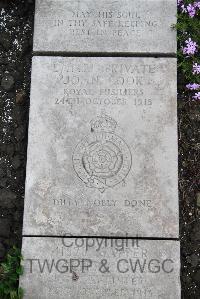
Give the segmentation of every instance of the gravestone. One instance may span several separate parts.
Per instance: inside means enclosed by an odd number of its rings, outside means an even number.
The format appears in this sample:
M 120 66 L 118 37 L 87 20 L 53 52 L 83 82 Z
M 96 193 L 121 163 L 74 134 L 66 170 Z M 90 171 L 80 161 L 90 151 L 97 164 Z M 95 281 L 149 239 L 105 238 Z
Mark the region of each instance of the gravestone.
M 149 299 L 149 298 L 176 299 L 180 298 L 179 269 L 180 250 L 178 241 L 156 240 L 110 239 L 54 238 L 42 238 L 36 237 L 30 238 L 28 237 L 23 239 L 24 271 L 24 275 L 21 279 L 21 285 L 25 290 L 24 299 L 52 299 L 59 298 L 86 299 L 103 298 L 101 299 L 122 298 Z
M 177 89 L 177 61 L 174 57 L 176 52 L 176 33 L 171 26 L 176 23 L 176 0 L 124 0 L 118 1 L 100 0 L 36 0 L 36 6 L 34 36 L 34 54 L 41 55 L 33 57 L 30 109 L 29 134 L 23 233 L 24 274 L 19 281 L 25 292 L 25 299 L 134 298 L 139 299 L 180 299 L 180 253 L 178 207 L 177 127 L 176 99 Z
M 172 25 L 176 23 L 176 8 L 177 2 L 173 0 L 164 1 L 160 0 L 125 0 L 121 1 L 103 0 L 73 0 L 69 1 L 63 0 L 36 0 L 36 6 L 34 36 L 34 52 L 76 52 L 80 53 L 87 52 L 122 53 L 176 53 L 176 32 L 172 29 Z
M 178 201 L 177 178 L 177 127 L 176 104 L 176 58 L 164 58 L 76 57 L 72 58 L 50 57 L 33 57 L 28 155 L 23 235 L 49 235 L 64 236 L 70 234 L 76 236 L 114 236 L 178 238 Z

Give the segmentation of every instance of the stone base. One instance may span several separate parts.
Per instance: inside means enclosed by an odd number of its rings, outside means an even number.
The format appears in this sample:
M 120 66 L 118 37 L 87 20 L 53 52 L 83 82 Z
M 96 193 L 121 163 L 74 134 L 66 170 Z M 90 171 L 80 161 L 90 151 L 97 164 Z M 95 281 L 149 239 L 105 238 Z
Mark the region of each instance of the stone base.
M 21 278 L 20 283 L 25 292 L 24 299 L 65 299 L 69 298 L 74 299 L 90 299 L 130 298 L 177 299 L 181 298 L 180 291 L 179 273 L 180 267 L 180 246 L 178 241 L 158 240 L 109 239 L 93 238 L 73 238 L 25 237 L 23 240 L 24 274 Z

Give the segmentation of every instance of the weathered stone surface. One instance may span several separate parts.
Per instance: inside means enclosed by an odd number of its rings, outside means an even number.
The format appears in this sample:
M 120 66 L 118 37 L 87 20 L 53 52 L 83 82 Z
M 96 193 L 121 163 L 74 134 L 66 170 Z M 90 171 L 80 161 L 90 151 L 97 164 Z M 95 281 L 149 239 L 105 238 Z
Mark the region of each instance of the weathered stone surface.
M 126 298 L 145 299 L 153 298 L 179 299 L 180 295 L 179 270 L 180 268 L 180 253 L 179 242 L 175 241 L 146 240 L 94 239 L 72 239 L 27 237 L 23 239 L 24 273 L 20 283 L 25 292 L 24 299 L 65 299 L 69 298 L 74 299 Z
M 71 234 L 77 236 L 122 236 L 171 237 L 178 237 L 177 147 L 176 84 L 176 59 L 128 58 L 84 58 L 34 57 L 33 61 L 28 154 L 24 222 L 24 235 L 62 235 Z
M 177 2 L 173 0 L 164 1 L 160 0 L 126 0 L 120 1 L 100 0 L 74 0 L 70 1 L 60 0 L 36 0 L 36 7 L 34 37 L 34 51 L 52 51 L 75 52 L 108 52 L 145 53 L 176 53 L 176 32 L 172 29 L 172 25 L 176 23 L 176 8 Z

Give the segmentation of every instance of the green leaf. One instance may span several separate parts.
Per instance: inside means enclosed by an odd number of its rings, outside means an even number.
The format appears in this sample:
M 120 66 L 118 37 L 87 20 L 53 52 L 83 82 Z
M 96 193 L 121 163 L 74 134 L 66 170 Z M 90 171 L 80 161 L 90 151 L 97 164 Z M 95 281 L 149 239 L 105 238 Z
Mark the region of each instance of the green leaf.
M 5 261 L 0 264 L 0 275 L 1 279 L 0 284 L 0 298 L 3 299 L 22 299 L 23 297 L 23 291 L 22 289 L 18 287 L 19 276 L 22 275 L 23 271 L 23 267 L 21 265 L 22 256 L 20 251 L 18 248 L 14 247 L 8 252 Z

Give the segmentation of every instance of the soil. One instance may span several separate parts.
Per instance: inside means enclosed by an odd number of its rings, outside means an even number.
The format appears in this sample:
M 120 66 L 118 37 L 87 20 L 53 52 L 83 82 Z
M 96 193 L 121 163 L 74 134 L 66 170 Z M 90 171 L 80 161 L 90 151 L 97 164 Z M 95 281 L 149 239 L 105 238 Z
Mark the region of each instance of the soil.
M 8 249 L 14 245 L 21 247 L 22 226 L 23 216 L 24 195 L 25 173 L 27 141 L 27 133 L 29 109 L 30 71 L 31 66 L 32 48 L 33 21 L 34 13 L 34 1 L 30 0 L 0 1 L 0 259 L 3 259 Z
M 4 1 L 0 0 L 0 260 L 3 260 L 8 249 L 14 245 L 21 247 L 23 213 L 26 159 L 28 119 L 29 111 L 30 74 L 31 66 L 33 25 L 34 17 L 34 0 L 16 0 Z M 187 299 L 200 299 L 200 186 L 199 182 L 200 168 L 200 114 L 199 103 L 192 100 L 184 91 L 185 80 L 179 73 L 178 84 L 179 93 L 178 100 L 179 155 L 179 175 L 180 211 L 181 264 L 182 298 Z
M 193 101 L 186 93 L 185 95 L 181 84 L 178 84 L 179 93 L 178 100 L 178 116 L 179 138 L 179 188 L 180 210 L 180 229 L 181 251 L 181 271 L 182 293 L 182 298 L 187 299 L 200 299 L 200 179 L 200 118 L 200 109 L 199 107 L 200 103 Z M 184 82 L 182 80 L 178 82 Z

